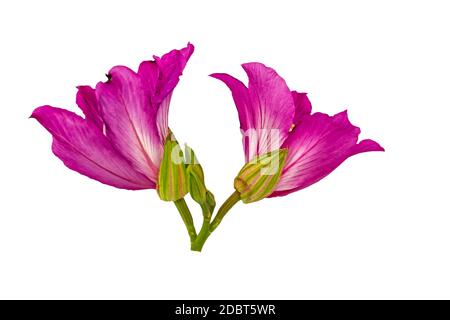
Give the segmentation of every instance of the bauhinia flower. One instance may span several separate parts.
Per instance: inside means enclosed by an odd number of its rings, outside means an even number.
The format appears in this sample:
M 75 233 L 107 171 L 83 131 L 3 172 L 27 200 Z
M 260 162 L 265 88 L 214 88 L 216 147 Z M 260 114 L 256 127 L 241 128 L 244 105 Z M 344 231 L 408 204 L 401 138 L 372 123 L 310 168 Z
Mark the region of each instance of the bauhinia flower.
M 230 89 L 237 108 L 243 139 L 245 158 L 246 163 L 234 180 L 235 191 L 223 205 L 209 228 L 214 230 L 231 207 L 240 200 L 246 203 L 254 202 L 269 197 L 283 196 L 311 185 L 329 174 L 348 158 L 359 153 L 385 150 L 373 140 L 358 141 L 360 129 L 349 122 L 346 110 L 333 116 L 322 113 L 311 113 L 311 104 L 306 94 L 290 90 L 283 79 L 272 69 L 260 63 L 246 63 L 243 67 L 249 78 L 248 87 L 232 76 L 222 73 L 217 73 L 210 75 L 224 82 Z
M 194 49 L 193 45 L 188 44 L 184 49 L 171 51 L 160 58 L 155 56 L 153 61 L 143 61 L 136 72 L 124 66 L 113 67 L 109 72 L 107 81 L 98 83 L 94 89 L 88 86 L 79 86 L 75 102 L 84 114 L 84 118 L 70 111 L 49 106 L 38 107 L 31 115 L 53 135 L 52 149 L 55 155 L 62 160 L 67 167 L 100 182 L 114 187 L 133 190 L 148 189 L 157 189 L 162 200 L 174 201 L 180 212 L 192 239 L 196 236 L 191 217 L 183 198 L 188 191 L 188 185 L 185 165 L 178 144 L 174 139 L 168 126 L 169 105 L 173 91 Z M 173 155 L 178 155 L 178 162 Z

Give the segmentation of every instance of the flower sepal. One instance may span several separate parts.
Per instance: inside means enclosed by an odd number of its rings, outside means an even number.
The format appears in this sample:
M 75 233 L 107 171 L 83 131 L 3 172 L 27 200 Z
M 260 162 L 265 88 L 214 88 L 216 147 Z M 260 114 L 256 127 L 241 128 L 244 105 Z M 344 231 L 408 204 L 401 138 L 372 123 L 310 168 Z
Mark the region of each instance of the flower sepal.
M 176 201 L 184 197 L 188 192 L 188 181 L 186 167 L 184 160 L 183 153 L 177 141 L 174 137 L 172 133 L 169 133 L 164 145 L 164 151 L 159 172 L 157 190 L 160 199 L 164 201 Z
M 190 194 L 193 200 L 200 204 L 202 206 L 207 206 L 208 212 L 213 212 L 216 204 L 214 196 L 206 187 L 204 179 L 204 174 L 203 169 L 198 160 L 192 148 L 186 145 L 185 148 L 186 162 L 187 166 L 188 188 Z
M 271 194 L 276 186 L 281 176 L 281 173 L 287 157 L 288 151 L 287 149 L 279 149 L 256 157 L 244 165 L 237 176 L 234 181 L 234 186 L 236 190 L 240 195 L 241 200 L 245 203 L 251 203 L 265 198 Z

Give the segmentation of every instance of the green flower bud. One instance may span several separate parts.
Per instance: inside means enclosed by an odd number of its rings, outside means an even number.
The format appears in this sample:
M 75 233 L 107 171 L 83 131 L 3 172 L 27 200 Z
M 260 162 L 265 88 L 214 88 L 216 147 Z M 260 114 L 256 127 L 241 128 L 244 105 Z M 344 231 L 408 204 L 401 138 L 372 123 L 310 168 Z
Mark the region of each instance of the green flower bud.
M 175 201 L 184 197 L 188 193 L 186 166 L 184 162 L 183 153 L 178 143 L 173 136 L 173 134 L 169 134 L 165 142 L 163 158 L 161 162 L 158 179 L 157 191 L 161 199 L 165 201 Z
M 200 204 L 204 204 L 207 200 L 206 195 L 208 191 L 205 185 L 204 178 L 204 173 L 202 168 L 198 161 L 193 149 L 186 145 L 185 150 L 187 167 L 188 181 L 188 185 L 189 191 L 193 200 Z
M 263 199 L 272 193 L 280 178 L 283 167 L 288 153 L 288 149 L 280 149 L 259 156 L 245 164 L 234 181 L 234 187 L 239 192 L 241 199 L 244 203 L 251 203 Z
M 207 191 L 206 196 L 206 204 L 209 206 L 210 212 L 213 212 L 216 205 L 215 199 L 213 194 L 209 191 Z
M 189 192 L 194 201 L 198 203 L 206 203 L 206 196 L 207 190 L 204 184 L 203 172 L 200 165 L 188 165 L 187 169 L 188 179 L 188 186 Z

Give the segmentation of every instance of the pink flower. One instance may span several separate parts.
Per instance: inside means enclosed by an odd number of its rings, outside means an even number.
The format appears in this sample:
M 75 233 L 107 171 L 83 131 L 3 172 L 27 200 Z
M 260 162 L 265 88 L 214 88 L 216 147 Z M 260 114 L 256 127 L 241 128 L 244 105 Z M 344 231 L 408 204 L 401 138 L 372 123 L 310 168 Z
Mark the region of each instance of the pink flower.
M 249 78 L 248 88 L 242 82 L 227 74 L 219 73 L 210 75 L 224 82 L 231 90 L 238 112 L 243 138 L 245 157 L 247 163 L 256 157 L 280 149 L 287 149 L 287 155 L 279 179 L 268 195 L 269 197 L 282 196 L 307 187 L 328 175 L 349 157 L 363 152 L 384 150 L 379 144 L 372 140 L 363 140 L 358 143 L 358 136 L 361 130 L 349 122 L 346 111 L 331 116 L 321 113 L 311 114 L 311 103 L 305 93 L 291 92 L 283 79 L 272 69 L 260 63 L 246 63 L 243 67 Z
M 160 58 L 154 56 L 154 61 L 146 61 L 142 62 L 137 73 L 124 66 L 117 66 L 111 69 L 108 75 L 109 81 L 98 83 L 95 89 L 88 86 L 78 86 L 76 102 L 85 115 L 85 119 L 70 111 L 49 106 L 43 106 L 35 109 L 31 116 L 39 121 L 53 136 L 52 149 L 55 155 L 61 159 L 67 167 L 100 182 L 119 188 L 135 190 L 156 188 L 160 165 L 163 155 L 165 140 L 169 134 L 168 121 L 168 112 L 172 93 L 186 64 L 194 50 L 193 45 L 189 44 L 184 49 L 171 51 Z

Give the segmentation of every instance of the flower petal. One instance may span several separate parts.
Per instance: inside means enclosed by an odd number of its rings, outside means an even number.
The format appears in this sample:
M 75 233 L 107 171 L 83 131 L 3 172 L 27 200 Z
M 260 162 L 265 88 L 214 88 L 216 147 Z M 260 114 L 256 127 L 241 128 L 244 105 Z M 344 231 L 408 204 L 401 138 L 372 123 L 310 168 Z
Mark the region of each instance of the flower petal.
M 255 112 L 249 102 L 248 89 L 241 81 L 227 74 L 223 73 L 216 73 L 209 75 L 212 77 L 222 81 L 226 84 L 231 91 L 237 109 L 240 122 L 240 128 L 244 131 L 255 127 Z
M 52 149 L 55 155 L 61 159 L 67 167 L 91 178 L 114 187 L 133 190 L 155 188 L 155 184 L 143 175 L 135 171 L 127 160 L 122 157 L 98 128 L 94 124 L 67 110 L 46 106 L 36 108 L 31 117 L 39 121 L 53 136 L 53 142 Z
M 357 144 L 360 129 L 349 122 L 346 110 L 331 117 L 325 114 L 320 113 L 316 113 L 312 115 L 304 115 L 298 126 L 293 131 L 283 145 L 283 148 L 288 148 L 289 152 L 281 178 L 271 197 L 278 196 L 282 196 L 309 186 L 325 177 L 335 169 L 345 160 L 349 157 L 359 153 L 373 151 L 385 151 L 378 143 L 371 140 L 364 140 Z
M 146 94 L 150 100 L 150 104 L 155 94 L 159 76 L 159 70 L 157 65 L 155 61 L 144 61 L 139 65 L 138 73 L 141 78 L 143 84 L 144 90 Z
M 252 128 L 254 123 L 255 113 L 252 107 L 249 102 L 248 91 L 247 87 L 240 81 L 233 77 L 227 74 L 223 73 L 216 73 L 209 75 L 212 77 L 222 81 L 226 84 L 231 91 L 235 104 L 237 108 L 241 131 L 243 134 L 243 143 L 245 158 L 245 162 L 248 162 L 250 160 L 249 141 L 246 142 L 246 137 Z M 253 148 L 252 153 L 253 155 L 256 151 L 256 148 Z
M 139 68 L 138 73 L 141 78 L 146 93 L 156 113 L 156 120 L 158 132 L 161 140 L 164 142 L 169 133 L 168 124 L 168 115 L 170 102 L 172 93 L 188 61 L 194 50 L 194 46 L 189 43 L 186 47 L 180 50 L 173 50 L 159 58 L 154 56 L 155 61 L 146 61 L 142 62 Z
M 242 65 L 249 78 L 248 90 L 243 83 L 226 74 L 212 74 L 211 76 L 223 81 L 231 90 L 238 110 L 242 130 L 244 130 L 244 137 L 247 136 L 249 147 L 245 146 L 247 162 L 255 157 L 280 148 L 281 145 L 287 137 L 293 121 L 295 109 L 293 97 L 284 80 L 272 69 L 260 63 L 248 63 Z
M 173 50 L 159 58 L 155 56 L 154 58 L 159 70 L 159 76 L 156 88 L 155 94 L 152 101 L 155 104 L 159 104 L 172 92 L 179 81 L 179 77 L 181 76 L 184 69 L 188 61 L 194 50 L 194 46 L 189 43 L 186 47 L 180 50 Z
M 164 141 L 160 139 L 157 129 L 155 119 L 155 112 L 146 96 L 141 79 L 136 73 L 126 67 L 118 67 L 112 68 L 109 74 L 110 80 L 104 83 L 97 84 L 96 91 L 97 99 L 106 127 L 106 134 L 116 149 L 120 150 L 126 159 L 130 161 L 134 168 L 152 181 L 156 182 L 158 178 L 159 167 L 162 157 Z
M 288 136 L 292 124 L 295 111 L 295 107 L 292 95 L 285 81 L 272 69 L 260 63 L 248 63 L 242 65 L 247 74 L 249 79 L 249 85 L 248 87 L 249 97 L 252 107 L 257 111 L 256 114 L 254 128 L 259 129 L 263 129 L 259 135 L 257 153 L 259 155 L 278 149 Z M 271 136 L 274 132 L 270 130 L 278 130 L 278 137 L 279 141 L 272 141 Z
M 96 126 L 102 131 L 104 124 L 100 114 L 96 97 L 94 89 L 89 86 L 78 86 L 78 91 L 76 97 L 76 102 L 85 115 L 86 119 L 91 122 Z
M 295 91 L 292 91 L 292 94 L 295 106 L 295 112 L 293 124 L 296 125 L 300 122 L 302 117 L 306 115 L 310 115 L 312 110 L 312 106 L 310 101 L 308 98 L 306 93 L 299 93 Z

